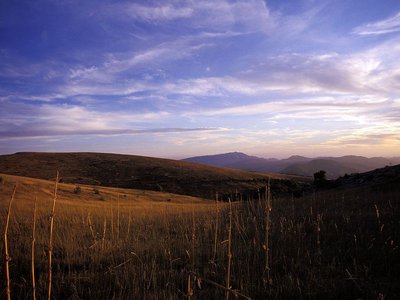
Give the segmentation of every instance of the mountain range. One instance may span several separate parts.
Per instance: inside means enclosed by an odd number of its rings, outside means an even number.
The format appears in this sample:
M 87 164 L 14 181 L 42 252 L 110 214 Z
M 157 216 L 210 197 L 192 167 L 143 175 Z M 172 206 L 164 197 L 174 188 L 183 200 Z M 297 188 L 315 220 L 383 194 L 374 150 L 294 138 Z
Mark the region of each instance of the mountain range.
M 244 153 L 238 152 L 231 152 L 229 153 L 192 157 L 184 159 L 184 161 L 193 162 L 207 165 L 224 167 L 249 171 L 262 172 L 273 172 L 287 174 L 306 176 L 311 176 L 320 170 L 326 171 L 327 179 L 333 179 L 348 174 L 366 172 L 387 166 L 400 164 L 400 157 L 387 158 L 381 157 L 375 157 L 369 158 L 361 156 L 355 156 L 351 155 L 339 157 L 324 157 L 312 158 L 294 155 L 286 159 L 264 158 L 254 156 L 250 156 Z

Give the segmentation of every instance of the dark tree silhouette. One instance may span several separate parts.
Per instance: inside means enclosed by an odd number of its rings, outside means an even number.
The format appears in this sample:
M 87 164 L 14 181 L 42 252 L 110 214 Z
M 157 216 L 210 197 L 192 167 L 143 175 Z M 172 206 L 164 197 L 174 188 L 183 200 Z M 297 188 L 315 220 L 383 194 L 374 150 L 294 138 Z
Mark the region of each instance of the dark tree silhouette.
M 314 173 L 314 184 L 318 187 L 322 187 L 326 186 L 327 182 L 328 182 L 326 178 L 326 171 L 322 170 L 318 171 L 319 172 Z

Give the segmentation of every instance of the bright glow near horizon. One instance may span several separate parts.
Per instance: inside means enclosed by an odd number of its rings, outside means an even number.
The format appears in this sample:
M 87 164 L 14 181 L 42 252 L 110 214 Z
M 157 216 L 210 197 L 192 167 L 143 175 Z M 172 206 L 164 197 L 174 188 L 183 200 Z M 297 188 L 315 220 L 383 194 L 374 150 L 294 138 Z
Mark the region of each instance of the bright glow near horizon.
M 358 1 L 352 0 L 250 1 L 111 1 L 39 0 L 35 1 L 1 1 L 0 6 L 0 154 L 20 151 L 87 151 L 123 153 L 174 158 L 237 151 L 259 156 L 284 158 L 294 154 L 313 156 L 333 155 L 400 156 L 400 2 L 396 0 L 379 1 L 375 0 Z

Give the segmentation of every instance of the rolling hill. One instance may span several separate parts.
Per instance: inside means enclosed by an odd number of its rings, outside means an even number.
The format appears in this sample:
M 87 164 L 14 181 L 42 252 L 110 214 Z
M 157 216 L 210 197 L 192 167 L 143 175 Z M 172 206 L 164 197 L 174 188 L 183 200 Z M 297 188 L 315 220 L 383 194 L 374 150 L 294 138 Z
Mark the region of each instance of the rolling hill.
M 296 176 L 292 176 L 277 174 L 260 174 L 181 161 L 139 156 L 101 153 L 31 153 L 27 152 L 0 156 L 0 172 L 13 175 L 24 176 L 45 179 L 54 179 L 57 170 L 60 171 L 62 182 L 68 183 L 97 185 L 111 187 L 153 190 L 209 198 L 213 198 L 216 192 L 227 195 L 237 192 L 250 191 L 265 186 L 270 175 L 276 191 L 287 191 L 293 188 L 298 189 L 300 185 L 292 181 L 307 181 L 307 179 Z

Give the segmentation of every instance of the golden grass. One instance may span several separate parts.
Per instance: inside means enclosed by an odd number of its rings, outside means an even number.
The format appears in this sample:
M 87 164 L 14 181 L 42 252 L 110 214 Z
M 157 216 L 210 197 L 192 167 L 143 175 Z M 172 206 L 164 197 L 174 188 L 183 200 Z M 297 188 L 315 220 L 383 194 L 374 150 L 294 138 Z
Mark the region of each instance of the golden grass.
M 38 293 L 43 295 L 43 280 L 47 275 L 47 299 L 53 298 L 52 287 L 56 282 L 54 278 L 53 251 L 56 255 L 56 265 L 60 264 L 59 252 L 62 248 L 66 255 L 63 263 L 70 264 L 75 264 L 83 258 L 88 256 L 83 252 L 92 251 L 101 261 L 101 257 L 124 247 L 124 243 L 131 245 L 134 239 L 143 239 L 146 232 L 142 230 L 133 230 L 133 228 L 147 228 L 155 220 L 161 221 L 167 224 L 175 219 L 184 219 L 189 216 L 192 224 L 191 247 L 191 265 L 194 270 L 196 226 L 195 214 L 215 213 L 215 202 L 195 197 L 150 191 L 97 187 L 81 185 L 78 193 L 75 185 L 58 183 L 54 186 L 54 182 L 36 179 L 0 174 L 3 180 L 0 190 L 0 210 L 5 211 L 8 203 L 7 218 L 4 235 L 4 246 L 6 261 L 6 270 L 8 275 L 9 249 L 7 237 L 9 220 L 13 220 L 11 227 L 15 238 L 22 237 L 23 228 L 31 226 L 31 236 L 30 240 L 31 260 L 32 298 Z M 35 277 L 35 244 L 43 251 L 36 252 L 36 261 L 39 266 L 39 290 L 36 292 Z M 44 257 L 47 257 L 47 270 L 41 266 Z M 7 275 L 7 293 L 10 292 L 10 276 Z M 138 248 L 149 249 L 150 245 L 138 245 Z M 117 266 L 108 266 L 113 270 L 123 265 L 117 264 Z M 75 249 L 80 242 L 82 246 L 81 250 Z M 33 216 L 30 223 L 27 215 Z M 18 183 L 18 189 L 11 190 Z M 110 226 L 116 229 L 110 233 Z M 13 201 L 13 211 L 9 210 Z M 47 255 L 40 254 L 47 250 Z M 10 202 L 10 194 L 14 195 Z M 20 253 L 16 257 L 24 254 Z M 193 280 L 190 285 L 194 284 Z
M 58 183 L 57 207 L 61 214 L 75 214 L 80 211 L 91 211 L 92 216 L 104 213 L 112 204 L 112 210 L 116 215 L 119 209 L 125 213 L 130 209 L 135 212 L 135 218 L 144 217 L 149 213 L 155 215 L 167 213 L 182 212 L 192 212 L 192 206 L 187 204 L 194 204 L 197 210 L 207 210 L 214 206 L 214 202 L 200 198 L 189 196 L 142 190 L 112 188 L 84 185 L 80 185 L 81 192 L 77 194 L 73 193 L 76 185 L 70 184 Z M 33 195 L 36 193 L 38 200 L 38 210 L 41 214 L 50 209 L 53 203 L 53 194 L 54 182 L 38 179 L 1 174 L 0 175 L 5 182 L 1 188 L 0 201 L 0 205 L 4 205 L 11 195 L 10 184 L 15 183 L 21 183 L 15 194 L 19 201 L 15 203 L 20 213 L 31 211 L 32 208 L 26 205 L 26 203 L 33 203 L 34 199 Z M 99 194 L 94 193 L 94 189 L 98 190 Z
M 184 297 L 193 299 L 222 299 L 227 297 L 251 299 L 376 299 L 376 294 L 395 299 L 400 295 L 399 225 L 400 215 L 400 190 L 394 190 L 373 192 L 369 189 L 344 190 L 321 192 L 300 198 L 272 198 L 267 188 L 266 202 L 264 190 L 260 194 L 260 201 L 233 202 L 231 207 L 222 202 L 209 201 L 197 198 L 147 191 L 102 188 L 82 185 L 79 193 L 75 193 L 76 186 L 59 183 L 57 195 L 57 213 L 54 218 L 52 299 L 180 299 Z M 33 298 L 29 282 L 31 261 L 30 257 L 33 207 L 35 191 L 38 197 L 36 225 L 35 268 L 37 297 L 41 299 L 47 296 L 48 259 L 50 219 L 54 197 L 54 182 L 0 175 L 3 179 L 0 189 L 1 220 L 6 220 L 9 201 L 14 185 L 18 183 L 9 220 L 8 245 L 11 258 L 10 271 L 10 287 L 13 297 L 19 299 Z M 1 288 L 0 298 L 6 298 L 6 278 L 4 268 L 0 267 Z M 274 212 L 269 215 L 269 223 L 266 215 L 272 205 L 267 200 L 273 201 Z M 0 230 L 4 230 L 5 222 L 1 222 Z M 271 274 L 266 276 L 266 264 Z M 2 242 L 0 251 L 5 250 Z

